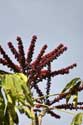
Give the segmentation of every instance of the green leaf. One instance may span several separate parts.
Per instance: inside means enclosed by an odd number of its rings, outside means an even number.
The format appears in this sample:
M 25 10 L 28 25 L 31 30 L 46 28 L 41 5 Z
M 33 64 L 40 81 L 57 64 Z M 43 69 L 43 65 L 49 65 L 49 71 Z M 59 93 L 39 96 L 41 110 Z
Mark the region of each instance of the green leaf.
M 67 90 L 74 87 L 75 84 L 76 86 L 76 83 L 81 79 L 79 78 L 75 78 L 71 80 L 65 87 L 62 91 L 62 93 L 66 92 Z
M 78 89 L 81 83 L 81 81 L 80 81 L 78 82 L 77 83 L 77 84 L 73 86 L 70 90 L 73 92 L 73 103 L 75 107 L 77 106 L 78 98 Z
M 15 123 L 18 124 L 19 120 L 18 121 L 18 116 L 16 110 L 17 107 L 17 110 L 22 111 L 30 118 L 33 119 L 34 115 L 34 113 L 31 109 L 31 107 L 35 106 L 33 104 L 33 102 L 32 97 L 30 89 L 28 82 L 28 80 L 27 76 L 21 73 L 7 74 L 9 73 L 0 72 L 0 123 L 4 124 L 5 125 L 14 125 Z M 19 109 L 17 105 L 21 106 L 22 108 L 22 110 Z M 3 89 L 4 95 L 4 97 L 1 90 L 2 89 Z M 4 100 L 6 100 L 6 103 L 8 104 L 5 104 Z
M 9 122 L 9 125 L 14 125 L 13 117 L 12 116 L 10 111 L 8 109 L 9 120 L 8 118 Z
M 16 111 L 15 110 L 15 104 L 14 106 L 12 102 L 12 105 L 10 102 L 8 105 L 8 111 L 9 111 L 11 116 L 14 123 L 18 124 L 19 122 L 18 116 Z
M 8 110 L 5 111 L 7 112 L 5 112 L 3 121 L 4 125 L 10 125 L 10 120 Z M 2 123 L 2 125 L 3 125 L 3 124 Z
M 28 107 L 26 106 L 20 105 L 16 108 L 18 108 L 20 113 L 25 113 L 25 115 L 29 118 L 34 119 L 35 115 L 34 117 L 34 113 L 33 108 Z
M 76 108 L 77 107 L 78 97 L 78 92 L 76 92 L 76 93 L 73 97 L 73 104 Z
M 20 73 L 17 73 L 13 74 L 4 74 L 3 78 L 1 78 L 1 85 L 4 90 L 7 96 L 8 93 L 11 93 L 12 97 L 16 100 L 21 101 L 19 100 L 23 100 L 23 101 L 27 99 L 28 103 L 30 103 L 30 105 L 33 105 L 33 101 L 32 101 L 30 88 L 29 88 L 27 76 L 23 75 L 25 74 Z
M 25 113 L 28 117 L 29 118 L 34 119 L 35 115 L 34 117 L 34 111 L 33 110 L 26 107 L 23 108 Z
M 20 87 L 22 87 L 24 94 L 25 92 L 25 97 L 27 101 L 28 101 L 31 106 L 34 106 L 33 101 L 31 97 L 31 93 L 29 93 L 25 85 L 24 84 Z M 28 96 L 27 97 L 27 95 L 28 95 Z
M 66 105 L 68 103 L 70 98 L 71 98 L 71 94 L 68 94 L 66 97 Z
M 72 121 L 70 125 L 81 125 L 82 124 L 83 114 L 83 113 L 80 113 L 76 114 Z
M 78 98 L 78 87 L 79 87 L 81 83 L 80 78 L 75 78 L 69 82 L 62 91 L 62 93 L 69 91 L 68 90 L 72 93 L 70 95 L 69 93 L 66 97 L 66 102 L 67 104 L 72 96 L 73 94 L 73 103 L 75 107 L 77 106 Z

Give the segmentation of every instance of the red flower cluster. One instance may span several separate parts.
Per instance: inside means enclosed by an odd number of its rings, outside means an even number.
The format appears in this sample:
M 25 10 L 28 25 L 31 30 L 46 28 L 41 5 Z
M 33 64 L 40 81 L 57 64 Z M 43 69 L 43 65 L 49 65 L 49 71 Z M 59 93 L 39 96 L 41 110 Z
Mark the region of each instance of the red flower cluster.
M 0 64 L 4 65 L 11 69 L 14 72 L 23 73 L 29 77 L 30 89 L 35 88 L 36 91 L 39 96 L 44 96 L 43 92 L 42 92 L 37 83 L 45 79 L 47 80 L 46 89 L 46 94 L 49 95 L 50 93 L 51 82 L 51 78 L 57 75 L 61 75 L 68 74 L 71 68 L 72 70 L 75 66 L 76 68 L 76 63 L 73 64 L 64 68 L 58 70 L 52 71 L 51 66 L 51 62 L 56 59 L 67 50 L 67 47 L 62 44 L 61 44 L 55 48 L 55 49 L 50 52 L 46 54 L 45 55 L 45 51 L 47 47 L 47 45 L 44 45 L 41 49 L 37 57 L 34 61 L 32 61 L 33 53 L 34 53 L 35 45 L 37 38 L 38 37 L 34 35 L 32 38 L 30 45 L 28 49 L 27 56 L 25 56 L 25 54 L 22 39 L 18 36 L 16 40 L 17 40 L 18 48 L 18 50 L 16 49 L 12 43 L 13 42 L 8 42 L 8 46 L 17 61 L 18 61 L 19 65 L 15 64 L 6 53 L 4 49 L 3 49 L 1 45 L 0 46 L 0 53 L 3 57 L 4 58 L 0 58 Z M 51 101 L 50 101 L 48 96 L 45 98 L 41 98 L 36 101 L 41 104 L 42 100 L 45 104 L 50 105 L 51 105 L 60 100 L 66 97 L 69 93 L 65 93 L 62 95 L 60 95 L 55 98 Z M 61 106 L 56 106 L 56 108 L 73 108 L 73 106 L 71 105 L 59 105 Z M 47 113 L 56 118 L 60 118 L 61 117 L 52 111 L 47 111 L 49 112 Z M 82 87 L 78 89 L 78 91 L 82 91 L 80 90 L 83 89 L 83 87 Z M 43 69 L 46 67 L 47 67 L 47 69 Z
M 68 71 L 76 66 L 76 64 L 73 64 L 65 68 L 63 68 L 57 71 L 51 71 L 51 69 L 44 70 L 43 68 L 49 65 L 49 63 L 51 67 L 51 62 L 55 59 L 57 59 L 62 53 L 63 55 L 63 52 L 67 50 L 67 47 L 62 44 L 61 44 L 56 48 L 52 51 L 47 54 L 44 54 L 47 47 L 47 45 L 44 45 L 40 51 L 40 52 L 35 60 L 36 61 L 32 61 L 32 57 L 34 52 L 35 43 L 37 38 L 35 35 L 32 38 L 31 43 L 28 50 L 27 55 L 27 57 L 25 57 L 24 49 L 22 41 L 20 37 L 18 36 L 16 40 L 17 40 L 18 46 L 18 50 L 13 46 L 12 42 L 8 42 L 8 45 L 11 51 L 19 63 L 19 65 L 14 64 L 10 58 L 6 53 L 4 49 L 0 46 L 0 52 L 3 56 L 3 58 L 0 58 L 0 63 L 7 66 L 9 68 L 15 72 L 21 72 L 27 75 L 29 75 L 30 79 L 30 83 L 34 85 L 34 83 L 36 83 L 42 81 L 42 80 L 47 78 L 49 77 L 53 77 L 60 74 L 66 74 L 70 72 Z

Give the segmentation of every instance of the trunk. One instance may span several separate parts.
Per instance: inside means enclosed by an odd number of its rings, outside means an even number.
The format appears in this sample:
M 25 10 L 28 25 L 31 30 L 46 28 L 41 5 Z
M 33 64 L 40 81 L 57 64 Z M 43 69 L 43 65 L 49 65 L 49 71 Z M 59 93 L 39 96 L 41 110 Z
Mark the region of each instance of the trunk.
M 36 119 L 32 120 L 32 124 L 30 125 L 42 125 L 42 118 L 41 117 L 36 114 L 38 113 L 35 113 L 35 118 Z

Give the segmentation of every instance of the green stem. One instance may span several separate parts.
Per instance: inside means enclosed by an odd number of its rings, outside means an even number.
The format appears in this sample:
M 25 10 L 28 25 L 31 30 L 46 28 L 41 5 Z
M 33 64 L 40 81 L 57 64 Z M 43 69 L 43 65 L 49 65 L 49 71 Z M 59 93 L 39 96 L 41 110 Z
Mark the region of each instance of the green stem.
M 37 99 L 41 99 L 53 96 L 59 95 L 61 94 L 48 94 L 50 95 L 40 96 L 42 97 L 33 98 L 33 101 L 36 101 Z M 61 95 L 63 94 L 62 92 Z

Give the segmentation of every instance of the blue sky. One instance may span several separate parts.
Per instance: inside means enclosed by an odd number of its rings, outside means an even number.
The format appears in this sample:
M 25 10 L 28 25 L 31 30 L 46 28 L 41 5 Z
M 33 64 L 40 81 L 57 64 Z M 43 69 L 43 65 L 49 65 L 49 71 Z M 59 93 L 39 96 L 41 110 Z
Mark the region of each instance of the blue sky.
M 64 67 L 75 62 L 77 62 L 78 65 L 76 69 L 72 70 L 70 74 L 54 79 L 53 82 L 58 82 L 58 86 L 57 83 L 52 89 L 52 93 L 61 89 L 68 81 L 77 76 L 80 76 L 83 80 L 83 59 L 83 55 L 82 51 L 83 47 L 83 24 L 82 26 L 83 20 L 83 13 L 82 15 L 83 9 L 83 1 L 81 0 L 5 0 L 0 0 L 0 42 L 10 55 L 10 53 L 6 44 L 8 41 L 12 41 L 15 45 L 16 43 L 16 36 L 19 35 L 21 36 L 24 42 L 25 50 L 29 45 L 29 43 L 32 35 L 34 35 L 34 34 L 38 36 L 38 41 L 36 44 L 36 48 L 35 57 L 43 44 L 48 44 L 48 48 L 47 51 L 49 51 L 56 47 L 59 43 L 63 43 L 64 44 L 68 47 L 68 51 L 63 54 L 53 65 L 53 68 L 59 68 Z M 61 120 L 55 120 L 54 118 L 48 117 L 46 115 L 43 125 L 48 124 L 48 125 L 53 124 L 51 125 L 59 124 L 66 125 L 70 123 L 72 116 L 62 113 L 59 112 L 62 116 Z M 20 125 L 26 125 L 26 120 L 28 124 L 28 119 L 27 121 L 25 117 L 23 120 L 23 116 L 20 116 Z M 0 68 L 2 68 L 3 70 L 3 68 L 0 64 Z

